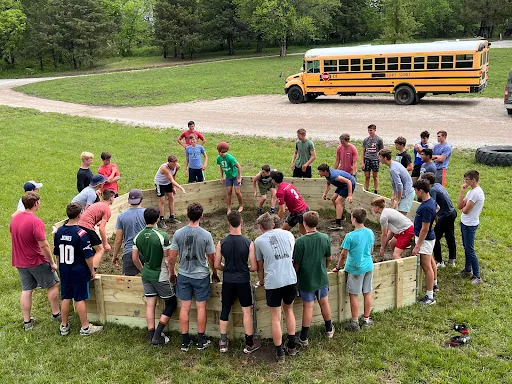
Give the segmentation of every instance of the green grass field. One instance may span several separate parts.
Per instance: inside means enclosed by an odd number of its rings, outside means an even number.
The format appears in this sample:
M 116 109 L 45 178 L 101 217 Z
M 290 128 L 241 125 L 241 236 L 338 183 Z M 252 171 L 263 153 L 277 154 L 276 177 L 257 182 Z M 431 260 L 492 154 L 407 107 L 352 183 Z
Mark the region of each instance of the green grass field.
M 206 63 L 142 71 L 109 74 L 61 79 L 18 87 L 17 90 L 36 96 L 64 101 L 100 105 L 129 106 L 152 106 L 203 99 L 210 99 L 261 94 L 282 94 L 286 77 L 300 71 L 302 64 L 302 56 L 288 56 L 283 58 L 277 57 Z M 512 57 L 512 49 L 496 49 L 491 51 L 489 84 L 487 89 L 481 94 L 458 94 L 463 97 L 502 97 L 505 83 L 510 69 L 510 57 Z
M 242 342 L 232 341 L 230 352 L 221 356 L 215 348 L 201 353 L 194 350 L 186 354 L 179 351 L 179 334 L 171 334 L 171 344 L 162 349 L 153 349 L 146 344 L 143 330 L 107 324 L 103 333 L 85 339 L 73 333 L 65 339 L 58 334 L 58 325 L 50 320 L 50 312 L 44 292 L 36 291 L 33 312 L 39 322 L 32 332 L 23 332 L 19 304 L 19 283 L 16 270 L 10 266 L 10 243 L 8 225 L 25 181 L 32 179 L 45 183 L 40 191 L 42 202 L 38 216 L 44 220 L 49 235 L 52 223 L 63 219 L 66 205 L 74 195 L 80 153 L 85 150 L 95 153 L 94 171 L 99 165 L 99 152 L 109 150 L 121 170 L 120 194 L 134 187 L 152 188 L 154 172 L 170 153 L 177 153 L 183 163 L 183 152 L 174 141 L 179 131 L 170 129 L 154 130 L 56 114 L 44 114 L 31 110 L 0 107 L 0 132 L 4 142 L 0 156 L 3 185 L 0 197 L 0 259 L 3 266 L 0 270 L 0 348 L 4 357 L 0 360 L 1 383 L 67 383 L 71 382 L 104 383 L 221 383 L 265 382 L 424 383 L 512 383 L 512 320 L 510 316 L 512 285 L 509 272 L 512 261 L 508 201 L 503 195 L 509 192 L 512 168 L 494 168 L 475 164 L 472 151 L 454 152 L 448 175 L 448 190 L 455 200 L 465 170 L 476 168 L 481 172 L 482 184 L 487 198 L 476 243 L 485 284 L 476 287 L 453 275 L 461 268 L 464 257 L 459 241 L 458 268 L 440 270 L 438 303 L 429 309 L 415 306 L 373 315 L 375 327 L 358 335 L 338 331 L 332 341 L 323 340 L 319 327 L 312 330 L 311 346 L 295 358 L 288 358 L 285 366 L 276 366 L 262 350 L 249 358 L 241 352 Z M 211 159 L 215 157 L 215 142 L 228 140 L 246 175 L 254 174 L 264 162 L 287 172 L 294 145 L 291 140 L 272 140 L 252 137 L 209 135 L 206 147 Z M 446 341 L 455 333 L 449 330 L 454 322 L 466 322 L 470 327 L 471 343 L 463 348 L 447 348 Z M 316 142 L 318 157 L 315 163 L 333 163 L 336 143 Z M 381 194 L 391 194 L 387 170 L 383 169 Z M 212 160 L 206 172 L 207 179 L 217 178 L 218 170 Z M 71 327 L 76 330 L 79 325 L 76 315 Z M 182 173 L 177 181 L 185 182 Z

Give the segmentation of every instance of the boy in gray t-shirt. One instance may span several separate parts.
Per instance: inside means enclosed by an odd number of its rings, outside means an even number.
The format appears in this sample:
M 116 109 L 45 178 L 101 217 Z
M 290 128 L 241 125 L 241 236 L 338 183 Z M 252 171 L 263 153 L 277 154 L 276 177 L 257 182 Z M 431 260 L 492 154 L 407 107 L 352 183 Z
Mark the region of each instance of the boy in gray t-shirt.
M 289 232 L 279 229 L 274 229 L 274 221 L 270 214 L 265 213 L 257 219 L 262 234 L 254 241 L 258 266 L 259 286 L 264 285 L 266 292 L 266 301 L 271 311 L 272 327 L 279 327 L 272 330 L 273 339 L 276 349 L 276 358 L 278 362 L 283 362 L 285 358 L 284 352 L 285 348 L 292 357 L 297 353 L 295 342 L 295 330 L 296 324 L 293 309 L 293 304 L 296 294 L 296 286 L 297 279 L 292 259 L 294 243 L 291 239 Z M 287 346 L 283 348 L 281 322 L 281 304 L 285 313 L 288 335 L 288 341 Z
M 380 165 L 378 155 L 379 151 L 384 148 L 383 140 L 375 134 L 376 130 L 376 126 L 372 124 L 368 126 L 368 132 L 369 136 L 363 140 L 363 153 L 361 166 L 365 176 L 365 190 L 368 190 L 370 183 L 370 172 L 372 173 L 374 184 L 374 193 L 378 194 L 379 181 L 378 176 Z
M 188 225 L 176 231 L 172 239 L 169 266 L 172 282 L 177 278 L 174 269 L 178 252 L 180 256 L 176 295 L 181 300 L 180 317 L 185 317 L 187 320 L 186 324 L 181 324 L 182 339 L 181 350 L 187 352 L 192 342 L 189 333 L 189 315 L 191 306 L 192 296 L 196 298 L 198 336 L 197 349 L 202 350 L 211 345 L 211 341 L 205 337 L 207 315 L 206 310 L 206 302 L 210 297 L 210 280 L 208 263 L 212 270 L 212 279 L 214 283 L 220 281 L 214 266 L 215 248 L 211 234 L 199 226 L 203 211 L 203 207 L 198 203 L 192 203 L 187 208 Z

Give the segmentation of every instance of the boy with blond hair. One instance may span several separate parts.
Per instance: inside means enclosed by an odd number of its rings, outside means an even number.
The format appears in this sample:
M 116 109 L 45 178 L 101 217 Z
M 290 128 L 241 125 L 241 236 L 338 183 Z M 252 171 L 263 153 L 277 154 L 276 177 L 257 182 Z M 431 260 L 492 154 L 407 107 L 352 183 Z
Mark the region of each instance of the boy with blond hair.
M 319 220 L 319 214 L 314 211 L 308 211 L 303 216 L 304 227 L 306 228 L 306 235 L 298 238 L 295 243 L 293 254 L 293 261 L 299 283 L 298 286 L 303 303 L 302 330 L 297 341 L 300 346 L 309 346 L 308 336 L 309 330 L 312 320 L 315 296 L 318 302 L 325 324 L 325 334 L 327 338 L 332 338 L 334 334 L 334 327 L 332 326 L 331 311 L 328 299 L 329 284 L 327 272 L 327 269 L 332 259 L 331 252 L 331 242 L 329 236 L 316 230 Z
M 346 331 L 358 332 L 361 328 L 358 321 L 359 311 L 359 303 L 358 296 L 363 293 L 364 303 L 364 309 L 362 327 L 364 328 L 373 326 L 373 322 L 370 318 L 370 314 L 372 302 L 371 292 L 372 292 L 373 269 L 374 269 L 372 256 L 374 241 L 374 234 L 372 230 L 363 226 L 367 216 L 366 209 L 358 208 L 353 210 L 351 220 L 355 230 L 347 234 L 344 239 L 341 247 L 341 251 L 337 265 L 332 272 L 338 272 L 341 268 L 341 266 L 346 259 L 344 270 L 347 274 L 347 290 L 349 294 L 352 319 L 345 328 Z
M 79 193 L 85 188 L 89 186 L 93 176 L 93 174 L 90 168 L 94 158 L 94 155 L 90 152 L 81 152 L 81 165 L 77 173 L 77 189 Z

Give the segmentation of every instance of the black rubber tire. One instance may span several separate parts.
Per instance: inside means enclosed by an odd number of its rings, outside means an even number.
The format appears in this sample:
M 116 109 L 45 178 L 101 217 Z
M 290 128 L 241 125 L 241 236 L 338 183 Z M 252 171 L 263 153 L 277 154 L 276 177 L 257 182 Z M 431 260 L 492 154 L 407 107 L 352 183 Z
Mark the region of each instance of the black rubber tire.
M 479 163 L 491 166 L 512 166 L 512 146 L 485 146 L 477 149 L 475 153 L 475 159 L 477 163 Z
M 508 115 L 512 115 L 512 109 L 507 109 L 507 111 Z
M 288 91 L 288 97 L 290 102 L 294 104 L 299 104 L 304 102 L 305 98 L 302 91 L 300 87 L 295 85 L 295 86 L 290 87 Z
M 416 101 L 416 94 L 413 88 L 409 86 L 405 85 L 398 87 L 395 91 L 394 98 L 396 103 L 400 105 L 410 105 L 415 103 Z

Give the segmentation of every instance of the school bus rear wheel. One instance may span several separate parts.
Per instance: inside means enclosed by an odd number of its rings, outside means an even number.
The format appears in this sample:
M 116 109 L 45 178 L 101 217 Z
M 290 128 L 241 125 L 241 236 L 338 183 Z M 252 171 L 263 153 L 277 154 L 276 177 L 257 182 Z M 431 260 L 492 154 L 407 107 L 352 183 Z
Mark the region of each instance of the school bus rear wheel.
M 400 105 L 410 105 L 415 103 L 416 101 L 416 94 L 413 88 L 407 85 L 402 85 L 404 86 L 399 86 L 395 91 L 394 98 L 396 103 Z
M 299 86 L 292 86 L 288 91 L 288 97 L 290 102 L 294 104 L 304 103 L 305 99 L 302 90 Z

